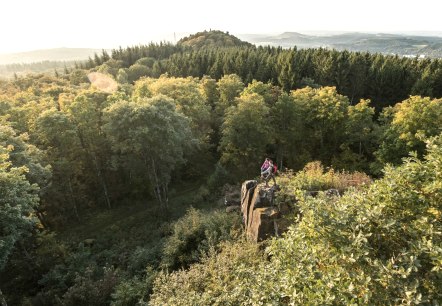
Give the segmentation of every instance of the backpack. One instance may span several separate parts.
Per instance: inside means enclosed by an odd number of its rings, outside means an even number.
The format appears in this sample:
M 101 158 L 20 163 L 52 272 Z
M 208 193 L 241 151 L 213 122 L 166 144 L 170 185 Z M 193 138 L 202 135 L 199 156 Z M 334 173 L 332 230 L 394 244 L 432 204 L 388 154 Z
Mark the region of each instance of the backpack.
M 273 166 L 272 173 L 275 174 L 277 173 L 278 169 L 276 162 Z

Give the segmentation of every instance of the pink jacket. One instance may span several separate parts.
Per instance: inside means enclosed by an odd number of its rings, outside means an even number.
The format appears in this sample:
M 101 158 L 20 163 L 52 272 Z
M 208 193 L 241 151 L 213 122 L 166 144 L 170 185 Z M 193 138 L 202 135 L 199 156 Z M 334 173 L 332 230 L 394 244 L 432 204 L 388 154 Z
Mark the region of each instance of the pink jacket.
M 269 166 L 269 161 L 267 160 L 265 160 L 261 167 L 261 172 L 265 171 Z

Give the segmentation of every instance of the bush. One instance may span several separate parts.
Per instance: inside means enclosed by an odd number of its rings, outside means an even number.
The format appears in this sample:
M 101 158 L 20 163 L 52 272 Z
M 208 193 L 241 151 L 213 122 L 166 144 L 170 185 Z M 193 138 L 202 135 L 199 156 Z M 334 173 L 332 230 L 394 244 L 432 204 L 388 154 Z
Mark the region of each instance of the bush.
M 70 305 L 74 306 L 79 305 L 92 305 L 96 306 L 101 305 L 109 305 L 112 291 L 113 292 L 114 288 L 118 282 L 118 274 L 112 268 L 104 268 L 101 275 L 94 275 L 97 271 L 90 269 L 86 271 L 85 275 L 77 275 L 74 285 L 69 288 L 67 292 L 63 296 L 63 305 Z
M 156 246 L 137 247 L 131 254 L 128 261 L 127 266 L 128 271 L 135 275 L 141 271 L 145 270 L 146 266 L 151 265 L 158 264 L 161 254 L 161 250 L 159 246 L 155 245 Z
M 352 173 L 344 171 L 336 171 L 331 168 L 326 171 L 319 161 L 314 162 L 311 162 L 306 165 L 303 170 L 295 174 L 288 172 L 281 175 L 279 181 L 281 186 L 287 189 L 294 190 L 321 191 L 329 189 L 337 189 L 341 193 L 342 193 L 351 187 L 357 187 L 371 184 L 371 178 L 363 172 L 354 172 Z
M 135 64 L 137 64 L 149 67 L 150 68 L 152 68 L 155 62 L 155 59 L 151 57 L 145 57 L 138 59 Z
M 259 271 L 260 264 L 265 264 L 266 261 L 257 244 L 240 240 L 235 242 L 226 242 L 221 244 L 219 253 L 211 252 L 209 256 L 203 257 L 201 263 L 194 264 L 187 270 L 179 270 L 170 274 L 166 273 L 159 274 L 155 282 L 152 296 L 149 305 L 246 305 L 250 298 L 248 294 L 247 279 L 250 279 L 254 271 Z
M 210 190 L 214 190 L 219 189 L 219 187 L 224 185 L 225 184 L 230 180 L 228 171 L 219 163 L 217 163 L 215 169 L 215 170 L 209 177 L 207 183 L 207 185 Z
M 241 221 L 239 215 L 235 217 L 224 212 L 217 211 L 206 213 L 190 208 L 185 216 L 180 219 L 174 224 L 172 234 L 165 243 L 163 254 L 162 263 L 163 267 L 169 269 L 186 268 L 192 263 L 197 262 L 203 254 L 207 253 L 210 248 L 216 248 L 220 241 L 233 240 L 236 236 L 235 228 L 239 228 Z
M 115 291 L 112 295 L 113 300 L 111 304 L 117 306 L 142 305 L 147 304 L 148 299 L 152 291 L 154 279 L 155 279 L 157 274 L 152 268 L 148 267 L 145 272 L 146 272 L 145 277 L 135 277 L 131 279 L 123 281 L 116 287 Z

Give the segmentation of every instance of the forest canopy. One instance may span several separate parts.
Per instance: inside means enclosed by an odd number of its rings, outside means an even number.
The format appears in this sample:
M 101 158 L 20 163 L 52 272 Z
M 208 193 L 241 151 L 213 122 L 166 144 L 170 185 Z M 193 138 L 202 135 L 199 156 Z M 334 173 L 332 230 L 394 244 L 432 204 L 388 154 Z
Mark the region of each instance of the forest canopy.
M 219 30 L 194 34 L 175 45 L 164 43 L 118 49 L 98 54 L 86 62 L 53 74 L 33 74 L 0 81 L 0 304 L 3 297 L 10 305 L 83 305 L 190 304 L 329 303 L 396 304 L 431 303 L 441 299 L 441 199 L 442 61 L 435 59 L 413 59 L 376 54 L 318 49 L 301 50 L 251 46 Z M 266 242 L 262 248 L 243 240 L 240 216 L 224 212 L 218 203 L 226 188 L 259 177 L 259 165 L 266 156 L 274 159 L 280 170 L 281 197 L 298 197 L 297 206 L 304 216 L 294 215 L 292 228 L 285 236 Z M 333 202 L 323 198 L 306 198 L 299 196 L 307 185 L 321 177 L 352 172 L 375 181 L 362 189 L 346 188 L 344 196 Z M 322 171 L 310 172 L 304 166 L 312 163 Z

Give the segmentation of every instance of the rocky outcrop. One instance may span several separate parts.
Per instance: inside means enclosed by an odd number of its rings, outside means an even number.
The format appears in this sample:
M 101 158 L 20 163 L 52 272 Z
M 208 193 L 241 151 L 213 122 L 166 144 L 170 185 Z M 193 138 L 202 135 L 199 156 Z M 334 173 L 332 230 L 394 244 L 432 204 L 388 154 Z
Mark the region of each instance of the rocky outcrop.
M 275 199 L 277 191 L 277 186 L 267 187 L 263 184 L 258 184 L 258 182 L 254 180 L 250 180 L 243 183 L 241 190 L 241 211 L 248 239 L 258 242 L 273 236 L 277 236 L 287 229 L 289 223 L 283 218 L 283 213 L 287 213 L 290 211 L 290 207 L 277 207 L 275 204 Z
M 225 197 L 226 211 L 230 212 L 237 211 L 239 208 L 236 204 L 240 203 L 240 208 L 245 228 L 246 233 L 249 240 L 257 242 L 261 241 L 273 236 L 280 236 L 293 223 L 294 218 L 285 218 L 289 215 L 296 214 L 300 219 L 302 215 L 297 204 L 297 199 L 293 196 L 281 195 L 276 202 L 278 188 L 277 185 L 271 187 L 267 187 L 263 184 L 259 184 L 256 180 L 250 180 L 243 183 L 241 189 L 240 201 L 238 200 L 237 195 L 231 192 L 228 198 Z M 305 191 L 305 196 L 310 196 L 315 197 L 322 192 L 328 197 L 340 197 L 339 191 L 335 189 L 327 189 L 329 190 Z

